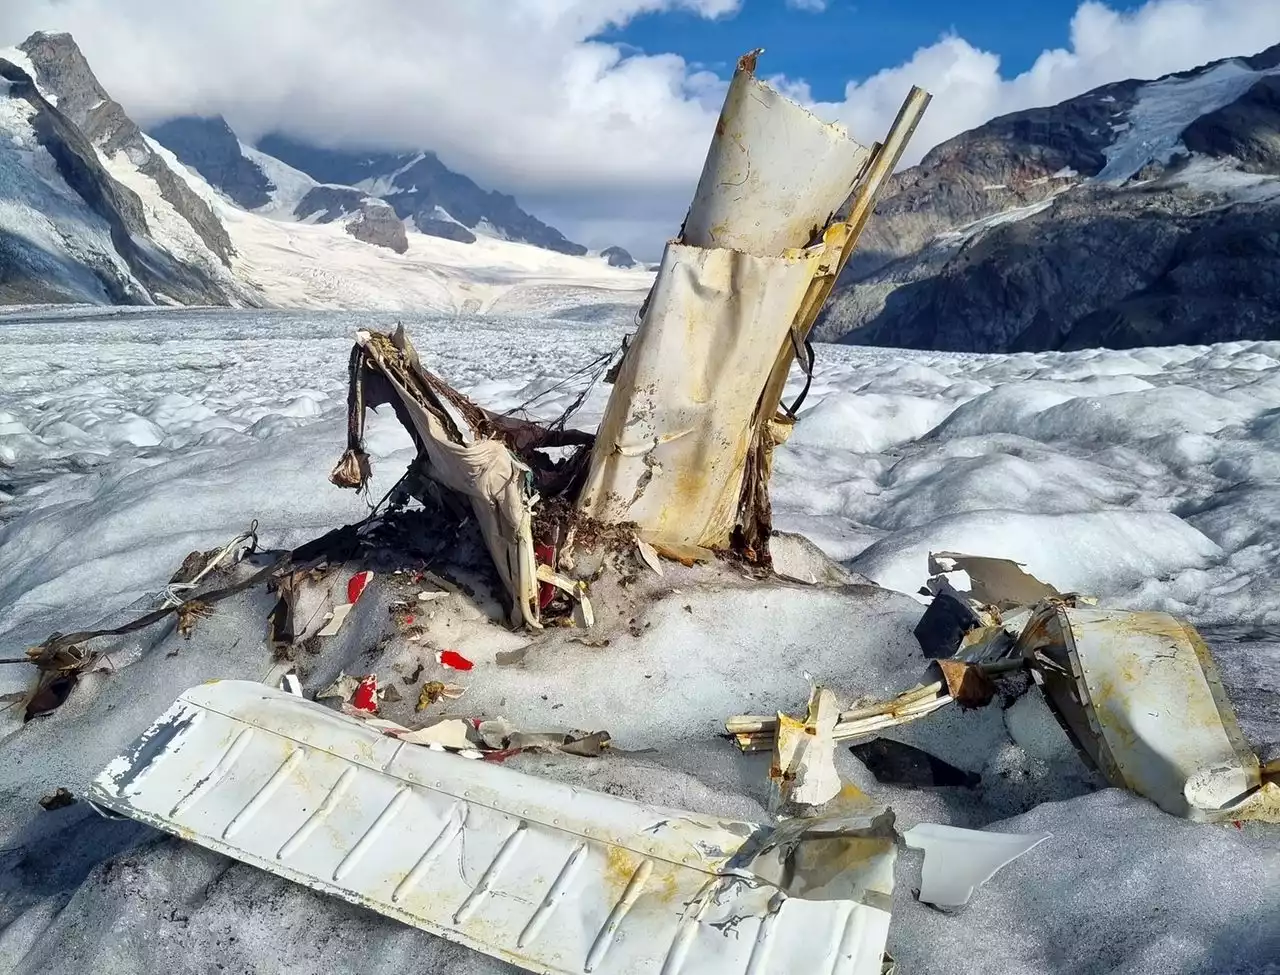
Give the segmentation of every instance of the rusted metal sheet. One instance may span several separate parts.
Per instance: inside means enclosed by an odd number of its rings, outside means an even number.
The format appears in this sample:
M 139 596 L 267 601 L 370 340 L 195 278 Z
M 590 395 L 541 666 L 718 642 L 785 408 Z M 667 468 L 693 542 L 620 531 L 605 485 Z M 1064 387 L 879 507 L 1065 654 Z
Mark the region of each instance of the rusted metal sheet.
M 578 508 L 590 517 L 607 522 L 636 522 L 653 543 L 690 544 L 714 549 L 727 547 L 736 521 L 745 461 L 752 434 L 751 419 L 779 347 L 806 292 L 821 250 L 800 251 L 786 257 L 764 258 L 729 250 L 698 248 L 675 243 L 668 245 L 643 324 L 627 352 L 600 427 Z
M 788 249 L 808 246 L 848 199 L 870 156 L 869 150 L 852 139 L 842 124 L 823 122 L 806 109 L 754 77 L 755 54 L 742 58 L 732 79 L 685 225 L 682 242 L 705 248 L 727 248 L 759 256 L 778 256 Z
M 890 918 L 895 843 L 891 815 L 787 822 L 776 829 L 630 802 L 389 738 L 349 717 L 261 684 L 225 680 L 191 689 L 96 780 L 88 796 L 95 804 L 533 971 L 563 973 L 824 973 L 879 975 Z
M 1207 646 L 1193 627 L 1165 613 L 1074 608 L 1052 602 L 1042 605 L 1025 627 L 1017 649 L 1034 664 L 1049 699 L 1078 745 L 1112 783 L 1147 797 L 1170 814 L 1207 822 L 1247 818 L 1276 818 L 1275 786 L 1263 787 L 1258 759 L 1244 739 Z

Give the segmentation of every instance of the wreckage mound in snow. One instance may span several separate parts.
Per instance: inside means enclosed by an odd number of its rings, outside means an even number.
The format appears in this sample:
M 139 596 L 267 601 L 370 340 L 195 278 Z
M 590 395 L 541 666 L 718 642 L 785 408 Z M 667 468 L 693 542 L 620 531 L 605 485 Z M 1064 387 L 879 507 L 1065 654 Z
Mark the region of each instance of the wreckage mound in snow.
M 492 575 L 477 532 L 454 542 L 451 562 L 428 572 L 400 546 L 379 546 L 318 576 L 304 613 L 312 629 L 356 593 L 350 614 L 331 636 L 302 639 L 285 660 L 274 660 L 261 635 L 277 596 L 256 584 L 217 603 L 185 639 L 168 624 L 97 643 L 105 666 L 84 676 L 62 708 L 31 722 L 2 746 L 0 814 L 12 848 L 22 851 L 0 911 L 0 952 L 17 972 L 192 971 L 191 958 L 215 958 L 228 969 L 403 971 L 403 965 L 464 972 L 512 971 L 502 963 L 176 839 L 160 839 L 137 823 L 104 821 L 81 803 L 44 813 L 34 801 L 62 786 L 82 795 L 89 781 L 182 692 L 212 678 L 268 680 L 291 668 L 311 698 L 346 674 L 374 673 L 385 690 L 380 716 L 410 726 L 449 716 L 504 718 L 521 730 L 608 730 L 614 746 L 595 759 L 551 752 L 516 754 L 507 767 L 598 792 L 716 817 L 768 823 L 770 756 L 741 754 L 722 734 L 724 717 L 742 711 L 800 711 L 815 679 L 846 701 L 888 697 L 928 676 L 914 632 L 922 607 L 911 597 L 853 580 L 797 537 L 774 539 L 778 571 L 800 578 L 825 578 L 825 586 L 751 577 L 733 564 L 664 565 L 661 577 L 629 554 L 592 586 L 596 627 L 516 632 L 503 625 L 502 586 Z M 1264 921 L 1278 906 L 1272 878 L 1280 867 L 1274 829 L 1251 823 L 1225 828 L 1186 823 L 1105 784 L 1083 765 L 1041 697 L 1029 693 L 1001 707 L 943 710 L 891 734 L 970 774 L 963 785 L 924 787 L 883 783 L 844 746 L 836 750 L 836 766 L 847 787 L 893 808 L 900 830 L 923 821 L 1054 836 L 987 882 L 960 918 L 939 913 L 914 900 L 921 855 L 900 852 L 888 949 L 905 972 L 954 972 L 980 957 L 989 971 L 1034 972 L 1077 965 L 1081 971 L 1248 971 L 1275 951 Z M 438 697 L 419 712 L 420 690 L 434 681 L 463 687 L 461 697 Z M 271 557 L 259 554 L 216 578 L 220 586 L 255 573 Z M 362 589 L 351 585 L 367 567 L 374 573 Z M 408 532 L 415 549 L 431 535 Z M 1225 662 L 1233 647 L 1214 646 Z
M 1275 613 L 1265 520 L 1274 463 L 1275 347 L 1242 346 L 1017 357 L 964 357 L 822 349 L 811 397 L 818 404 L 778 455 L 778 500 L 784 523 L 819 536 L 828 552 L 913 594 L 928 576 L 920 527 L 935 521 L 928 547 L 976 550 L 1019 559 L 1042 580 L 1102 595 L 1104 604 L 1190 614 L 1209 643 L 1251 745 L 1276 757 Z M 393 573 L 420 567 L 402 556 L 369 563 L 377 575 L 338 634 L 296 654 L 309 697 L 342 673 L 375 673 L 404 699 L 384 704 L 391 719 L 414 727 L 433 715 L 503 716 L 524 730 L 609 730 L 615 746 L 597 759 L 531 754 L 510 758 L 511 768 L 620 796 L 736 819 L 767 822 L 768 754 L 743 755 L 719 734 L 728 715 L 802 709 L 812 675 L 846 699 L 890 696 L 924 677 L 926 662 L 912 634 L 923 609 L 916 597 L 845 583 L 841 567 L 813 559 L 802 571 L 774 554 L 780 568 L 837 589 L 748 580 L 730 567 L 689 569 L 666 562 L 661 580 L 637 565 L 635 589 L 594 593 L 600 632 L 553 628 L 529 638 L 497 625 L 496 583 L 483 587 L 485 556 L 446 571 L 475 592 L 418 598 L 435 585 Z M 270 319 L 270 355 L 261 354 L 264 325 L 245 316 L 185 315 L 182 334 L 154 315 L 23 327 L 23 355 L 4 362 L 3 407 L 31 426 L 6 441 L 42 449 L 57 442 L 72 471 L 20 497 L 1 549 L 5 657 L 162 586 L 188 550 L 218 547 L 255 515 L 272 546 L 292 546 L 365 513 L 364 499 L 321 486 L 342 434 L 340 381 L 353 322 L 289 315 Z M 0 826 L 5 835 L 0 966 L 22 971 L 202 971 L 211 956 L 231 970 L 510 970 L 488 958 L 135 824 L 102 821 L 81 803 L 44 813 L 36 801 L 63 786 L 77 792 L 181 693 L 211 678 L 270 680 L 279 672 L 261 638 L 275 597 L 259 586 L 219 603 L 184 642 L 168 624 L 99 645 L 106 655 L 57 712 L 30 722 L 0 746 Z M 993 877 L 958 918 L 919 905 L 920 854 L 900 851 L 888 948 L 903 972 L 950 973 L 975 966 L 1001 972 L 1264 972 L 1274 955 L 1276 829 L 1189 824 L 1101 783 L 1080 761 L 1040 696 L 1025 694 L 1007 708 L 949 709 L 885 733 L 960 771 L 957 785 L 917 788 L 882 783 L 844 746 L 835 753 L 843 780 L 894 809 L 901 828 L 928 821 L 1054 836 Z M 618 331 L 504 321 L 502 326 L 431 320 L 430 364 L 476 399 L 506 410 L 537 394 L 621 340 Z M 89 423 L 104 400 L 134 406 L 140 369 L 152 394 L 153 446 L 110 447 L 107 424 Z M 1246 412 L 1213 420 L 1189 409 L 1174 428 L 1148 426 L 1142 396 L 1170 386 L 1199 389 Z M 373 417 L 367 440 L 379 498 L 413 453 L 394 417 Z M 1179 528 L 1177 548 L 1153 537 L 1137 559 L 1128 542 L 1142 533 L 1108 530 L 1155 516 Z M 1026 378 L 1054 384 L 1055 402 L 1024 396 L 1036 437 L 1006 433 Z M 1049 422 L 1062 398 L 1100 401 L 1106 423 Z M 430 679 L 466 687 L 463 696 L 415 713 L 416 695 Z M 924 430 L 975 397 L 966 429 Z M 467 673 L 444 668 L 433 651 L 453 648 L 475 664 Z M 1218 555 L 1172 518 L 1171 507 L 1225 550 Z M 155 606 L 152 596 L 104 621 L 117 624 Z M 342 597 L 355 564 L 331 575 L 334 598 Z M 577 393 L 561 388 L 542 415 L 562 411 Z M 580 419 L 591 430 L 604 402 L 593 395 Z M 1043 519 L 1012 532 L 1007 510 Z M 1135 402 L 1109 411 L 1105 399 L 1131 392 Z M 305 386 L 286 407 L 275 390 Z M 1088 526 L 1089 553 L 1070 544 Z

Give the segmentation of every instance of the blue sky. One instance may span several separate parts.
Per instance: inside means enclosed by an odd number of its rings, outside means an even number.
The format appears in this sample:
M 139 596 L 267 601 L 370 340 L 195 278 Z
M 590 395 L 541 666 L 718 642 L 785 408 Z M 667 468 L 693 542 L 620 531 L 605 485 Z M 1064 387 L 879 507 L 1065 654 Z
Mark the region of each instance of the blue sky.
M 779 0 L 745 0 L 737 14 L 710 20 L 690 11 L 672 10 L 640 15 L 622 28 L 604 32 L 599 39 L 633 46 L 649 54 L 671 52 L 727 78 L 734 62 L 724 59 L 727 52 L 741 53 L 760 45 L 767 49 L 761 73 L 807 79 L 815 99 L 837 101 L 843 97 L 846 82 L 864 79 L 879 70 L 905 63 L 917 49 L 931 44 L 946 33 L 956 33 L 975 47 L 1001 55 L 1001 72 L 1006 78 L 1027 70 L 1043 50 L 1068 46 L 1070 22 L 1080 0 L 908 0 L 828 0 L 824 11 L 811 12 Z M 1120 13 L 1139 8 L 1141 0 L 1108 0 L 1107 6 Z M 1255 0 L 1266 4 L 1280 0 Z

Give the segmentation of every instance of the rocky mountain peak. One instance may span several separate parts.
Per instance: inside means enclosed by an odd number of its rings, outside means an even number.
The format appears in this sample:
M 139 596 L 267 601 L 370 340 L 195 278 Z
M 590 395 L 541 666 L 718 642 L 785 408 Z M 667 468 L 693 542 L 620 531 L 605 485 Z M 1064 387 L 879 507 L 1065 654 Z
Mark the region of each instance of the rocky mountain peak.
M 133 165 L 156 182 L 164 199 L 187 221 L 209 249 L 228 267 L 234 250 L 229 234 L 207 203 L 188 186 L 153 150 L 136 124 L 101 85 L 72 35 L 36 32 L 18 47 L 30 60 L 37 73 L 37 83 L 56 99 L 59 112 L 78 128 L 108 157 L 124 151 Z
M 56 96 L 58 109 L 76 125 L 87 132 L 86 124 L 92 112 L 105 102 L 110 101 L 110 97 L 97 78 L 72 34 L 36 32 L 19 45 L 19 49 L 28 56 L 37 72 L 40 84 L 50 93 Z
M 261 170 L 243 155 L 239 140 L 222 115 L 207 117 L 185 116 L 172 119 L 151 128 L 151 136 L 175 153 L 180 161 L 198 172 L 212 185 L 220 189 L 238 205 L 247 209 L 255 209 L 271 202 L 270 191 L 275 187 Z
M 1110 84 L 1060 103 L 1005 115 L 947 141 L 926 154 L 920 164 L 893 176 L 816 330 L 819 338 L 889 346 L 984 352 L 1183 343 L 1277 336 L 1275 319 L 1263 310 L 1280 301 L 1280 251 L 1273 245 L 1280 222 L 1280 44 L 1251 57 L 1226 59 L 1149 82 L 1133 80 Z

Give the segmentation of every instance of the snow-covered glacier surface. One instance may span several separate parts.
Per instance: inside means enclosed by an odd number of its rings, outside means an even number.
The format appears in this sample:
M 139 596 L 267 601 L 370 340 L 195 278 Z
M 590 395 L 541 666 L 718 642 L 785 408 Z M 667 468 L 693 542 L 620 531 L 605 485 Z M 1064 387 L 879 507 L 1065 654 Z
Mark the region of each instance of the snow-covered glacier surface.
M 681 807 L 762 820 L 766 758 L 746 761 L 712 733 L 727 713 L 797 706 L 811 674 L 849 693 L 881 693 L 915 683 L 922 663 L 910 635 L 928 551 L 948 549 L 1016 558 L 1057 587 L 1095 593 L 1108 605 L 1185 614 L 1206 630 L 1251 738 L 1260 749 L 1280 741 L 1280 531 L 1280 342 L 1129 351 L 976 356 L 819 346 L 817 372 L 792 440 L 777 453 L 774 492 L 776 526 L 809 535 L 831 556 L 897 592 L 866 602 L 790 589 L 753 597 L 689 591 L 654 610 L 654 627 L 623 651 L 568 645 L 523 671 L 497 670 L 480 647 L 465 705 L 529 722 L 577 721 L 610 728 L 620 749 L 648 749 L 581 765 L 584 785 Z M 257 518 L 264 545 L 292 545 L 365 514 L 365 502 L 325 480 L 345 441 L 346 362 L 354 328 L 395 326 L 388 314 L 64 309 L 9 312 L 0 325 L 0 658 L 12 658 L 50 633 L 90 626 L 157 592 L 189 551 L 219 546 Z M 57 715 L 30 723 L 0 745 L 0 972 L 510 971 L 492 960 L 133 824 L 105 823 L 80 806 L 44 814 L 35 801 L 58 784 L 77 788 L 184 688 L 212 676 L 261 678 L 263 605 L 216 615 L 191 643 L 122 645 L 115 675 L 95 675 Z M 896 735 L 983 776 L 977 796 L 880 786 L 842 749 L 840 773 L 895 808 L 902 826 L 925 820 L 1055 835 L 995 877 L 960 916 L 942 915 L 915 902 L 920 854 L 902 853 L 889 947 L 903 972 L 1239 973 L 1272 971 L 1280 950 L 1280 850 L 1275 826 L 1198 826 L 1165 815 L 1143 800 L 1089 782 L 1042 703 L 1031 694 L 1006 711 L 942 712 Z M 487 407 L 553 417 L 578 395 L 580 367 L 620 344 L 630 320 L 595 322 L 400 315 L 428 365 Z M 375 498 L 399 475 L 412 449 L 390 415 L 370 422 Z M 598 423 L 609 387 L 596 387 L 576 419 L 586 430 Z M 16 694 L 31 674 L 24 665 L 0 665 L 0 693 Z

